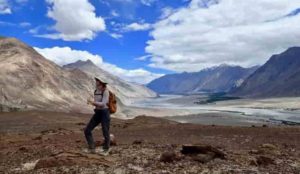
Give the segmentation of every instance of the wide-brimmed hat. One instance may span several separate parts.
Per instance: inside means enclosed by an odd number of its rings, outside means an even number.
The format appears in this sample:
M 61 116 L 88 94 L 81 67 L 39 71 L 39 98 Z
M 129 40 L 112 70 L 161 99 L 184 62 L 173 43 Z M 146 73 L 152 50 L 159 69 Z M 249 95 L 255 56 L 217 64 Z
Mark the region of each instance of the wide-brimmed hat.
M 100 82 L 101 83 L 107 85 L 105 84 L 109 84 L 105 82 L 96 77 L 95 76 L 95 80 Z

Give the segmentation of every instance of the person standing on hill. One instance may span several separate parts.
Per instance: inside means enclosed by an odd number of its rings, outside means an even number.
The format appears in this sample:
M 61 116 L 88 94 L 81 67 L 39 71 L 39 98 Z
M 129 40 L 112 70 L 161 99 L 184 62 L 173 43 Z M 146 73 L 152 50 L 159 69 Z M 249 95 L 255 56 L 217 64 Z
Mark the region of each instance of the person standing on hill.
M 94 100 L 88 100 L 88 104 L 95 106 L 94 113 L 92 117 L 84 130 L 84 132 L 88 146 L 87 152 L 92 153 L 96 153 L 95 143 L 93 137 L 92 132 L 95 127 L 101 123 L 103 136 L 104 138 L 104 143 L 102 148 L 99 153 L 105 156 L 109 154 L 110 148 L 110 113 L 108 105 L 109 101 L 109 92 L 107 88 L 107 83 L 104 82 L 97 78 L 95 78 L 96 84 L 96 89 L 94 93 Z

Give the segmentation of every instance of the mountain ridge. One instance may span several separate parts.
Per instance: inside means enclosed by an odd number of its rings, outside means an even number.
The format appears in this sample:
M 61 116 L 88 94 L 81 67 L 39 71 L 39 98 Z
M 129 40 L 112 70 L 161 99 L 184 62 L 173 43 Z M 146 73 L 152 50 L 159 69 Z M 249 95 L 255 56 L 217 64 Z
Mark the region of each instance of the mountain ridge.
M 78 69 L 86 73 L 92 78 L 97 77 L 104 81 L 108 83 L 108 85 L 113 92 L 119 97 L 121 102 L 126 105 L 131 104 L 132 100 L 136 99 L 152 97 L 156 97 L 157 95 L 155 92 L 147 88 L 143 85 L 139 85 L 134 83 L 130 83 L 118 77 L 113 75 L 102 69 L 93 63 L 92 61 L 88 60 L 84 61 L 80 60 L 79 61 L 69 64 L 63 66 L 64 69 Z
M 270 58 L 265 64 L 256 70 L 253 74 L 248 77 L 240 87 L 230 92 L 230 95 L 236 96 L 247 97 L 259 98 L 272 97 L 281 97 L 300 96 L 300 47 L 292 47 L 279 54 L 273 55 Z
M 204 69 L 198 72 L 193 72 L 189 73 L 185 72 L 177 74 L 169 74 L 150 82 L 147 86 L 151 89 L 159 93 L 187 93 L 208 92 L 225 92 L 229 91 L 233 88 L 241 84 L 241 82 L 255 70 L 257 69 L 257 66 L 249 68 L 243 68 L 239 66 L 223 65 L 218 66 Z
M 0 79 L 1 89 L 0 93 L 2 110 L 9 109 L 10 106 L 17 108 L 52 110 L 68 112 L 89 112 L 89 108 L 86 104 L 86 98 L 92 89 L 92 83 L 91 79 L 88 79 L 86 74 L 80 71 L 66 71 L 52 61 L 46 59 L 31 47 L 20 41 L 14 38 L 0 38 Z

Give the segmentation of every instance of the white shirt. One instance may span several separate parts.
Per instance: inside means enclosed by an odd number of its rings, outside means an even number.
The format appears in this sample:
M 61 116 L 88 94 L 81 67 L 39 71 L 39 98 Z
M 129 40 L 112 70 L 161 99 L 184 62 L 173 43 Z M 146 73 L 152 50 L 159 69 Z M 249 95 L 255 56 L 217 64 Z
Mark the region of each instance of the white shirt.
M 103 92 L 97 89 L 94 95 L 94 101 L 96 105 L 96 109 L 104 109 L 109 107 L 107 105 L 109 101 L 109 93 L 108 89 L 105 89 L 103 93 L 101 93 Z

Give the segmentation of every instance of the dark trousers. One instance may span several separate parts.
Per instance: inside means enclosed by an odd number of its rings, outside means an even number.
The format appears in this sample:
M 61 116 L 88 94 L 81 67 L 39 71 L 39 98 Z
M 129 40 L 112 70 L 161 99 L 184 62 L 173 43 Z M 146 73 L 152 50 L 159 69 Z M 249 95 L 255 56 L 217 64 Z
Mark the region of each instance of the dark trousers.
M 110 127 L 110 114 L 108 109 L 104 109 L 98 110 L 94 109 L 95 113 L 89 122 L 84 130 L 84 132 L 88 145 L 90 149 L 95 149 L 95 143 L 93 137 L 92 132 L 95 127 L 101 123 L 104 140 L 103 149 L 109 149 L 110 145 L 110 135 L 109 131 Z

